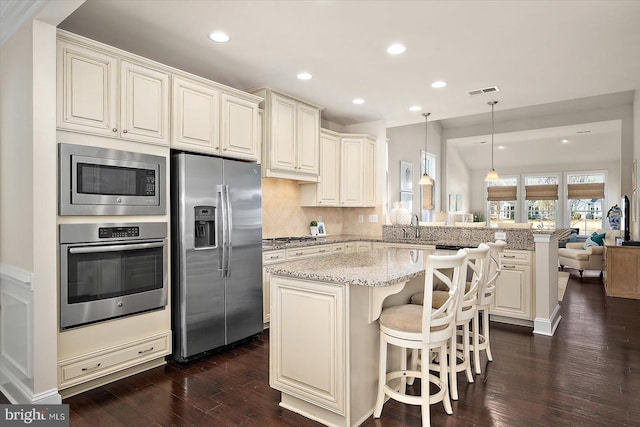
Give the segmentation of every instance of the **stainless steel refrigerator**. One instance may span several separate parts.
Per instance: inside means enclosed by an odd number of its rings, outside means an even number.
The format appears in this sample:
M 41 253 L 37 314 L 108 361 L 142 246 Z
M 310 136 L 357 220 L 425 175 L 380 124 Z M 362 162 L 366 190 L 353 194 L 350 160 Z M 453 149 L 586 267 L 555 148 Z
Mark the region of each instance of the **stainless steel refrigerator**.
M 263 328 L 262 299 L 261 208 L 261 172 L 258 164 L 193 154 L 179 153 L 171 156 L 172 270 L 172 296 L 174 347 L 174 358 L 181 362 L 207 351 L 233 343 L 261 332 Z

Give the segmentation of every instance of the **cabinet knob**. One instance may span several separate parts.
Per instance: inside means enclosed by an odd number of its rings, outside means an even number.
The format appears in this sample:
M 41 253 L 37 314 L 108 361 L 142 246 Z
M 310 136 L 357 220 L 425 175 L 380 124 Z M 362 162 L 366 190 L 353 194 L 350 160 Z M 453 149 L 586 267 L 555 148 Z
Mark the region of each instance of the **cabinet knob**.
M 119 130 L 117 128 L 113 128 L 112 131 L 112 132 L 116 132 Z
M 121 132 L 125 133 L 129 132 L 125 129 Z

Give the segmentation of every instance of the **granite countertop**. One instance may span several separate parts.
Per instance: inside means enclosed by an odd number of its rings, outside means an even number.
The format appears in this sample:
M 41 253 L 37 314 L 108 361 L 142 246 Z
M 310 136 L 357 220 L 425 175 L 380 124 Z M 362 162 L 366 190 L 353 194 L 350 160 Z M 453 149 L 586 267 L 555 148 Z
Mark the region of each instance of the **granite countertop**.
M 367 286 L 372 287 L 390 286 L 397 283 L 405 282 L 414 277 L 424 274 L 426 257 L 432 252 L 425 250 L 415 250 L 399 248 L 383 248 L 359 253 L 330 255 L 322 257 L 314 258 L 312 262 L 305 260 L 292 261 L 272 266 L 266 267 L 266 271 L 275 275 L 342 284 Z

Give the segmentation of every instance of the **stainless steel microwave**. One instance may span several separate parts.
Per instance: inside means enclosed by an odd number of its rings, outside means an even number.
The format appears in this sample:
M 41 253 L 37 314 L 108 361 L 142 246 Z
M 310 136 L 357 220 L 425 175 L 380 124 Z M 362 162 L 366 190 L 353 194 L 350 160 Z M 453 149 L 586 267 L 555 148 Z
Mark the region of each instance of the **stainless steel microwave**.
M 103 148 L 59 143 L 59 215 L 162 215 L 166 213 L 166 200 L 165 181 L 166 157 Z

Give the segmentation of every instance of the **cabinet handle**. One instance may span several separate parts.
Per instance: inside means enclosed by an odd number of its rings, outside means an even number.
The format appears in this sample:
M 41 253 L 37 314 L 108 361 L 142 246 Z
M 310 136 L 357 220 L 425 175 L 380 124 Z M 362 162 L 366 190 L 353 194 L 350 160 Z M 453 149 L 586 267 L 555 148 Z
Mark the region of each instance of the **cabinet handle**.
M 222 149 L 224 150 L 222 151 L 227 151 L 227 147 L 226 147 Z
M 116 128 L 112 128 L 112 132 L 116 132 L 119 130 Z
M 275 256 L 270 256 L 269 259 L 277 259 L 280 257 L 277 255 L 273 255 Z
M 219 146 L 217 146 L 213 149 L 218 150 L 219 148 Z
M 319 253 L 324 253 L 328 251 L 325 250 L 320 250 Z
M 81 369 L 83 372 L 86 371 L 94 370 L 100 367 L 101 365 L 101 363 L 97 363 L 95 366 L 83 368 Z
M 154 350 L 154 347 L 150 347 L 149 349 L 143 350 L 138 351 L 138 354 L 142 354 L 150 352 Z
M 122 132 L 126 134 L 127 132 L 128 134 L 128 132 L 125 128 Z
M 297 252 L 296 255 L 299 255 L 297 256 L 302 255 L 303 255 L 303 252 Z
M 503 255 L 503 258 L 508 258 L 512 259 L 517 257 L 514 255 Z
M 517 267 L 513 265 L 503 265 L 502 269 L 503 268 L 508 269 L 514 269 Z

